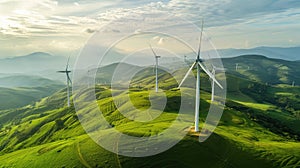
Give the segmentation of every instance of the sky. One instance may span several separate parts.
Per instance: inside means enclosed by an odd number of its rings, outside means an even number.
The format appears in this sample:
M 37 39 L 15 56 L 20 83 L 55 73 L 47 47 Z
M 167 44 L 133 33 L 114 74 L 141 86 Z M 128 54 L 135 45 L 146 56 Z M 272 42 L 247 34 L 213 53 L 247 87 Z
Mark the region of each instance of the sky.
M 300 46 L 300 0 L 188 0 L 184 1 L 176 0 L 166 0 L 158 1 L 142 0 L 138 1 L 130 0 L 103 0 L 99 1 L 89 0 L 80 1 L 66 0 L 62 1 L 42 0 L 21 1 L 11 0 L 0 0 L 0 58 L 15 56 L 24 55 L 34 52 L 47 52 L 54 55 L 59 55 L 66 56 L 71 53 L 78 52 L 87 42 L 92 36 L 96 32 L 104 26 L 112 22 L 125 18 L 123 21 L 126 23 L 127 16 L 134 14 L 145 15 L 150 12 L 156 12 L 170 14 L 184 19 L 200 27 L 202 17 L 205 21 L 205 32 L 214 45 L 217 49 L 234 48 L 252 48 L 260 46 L 268 46 L 289 47 Z M 188 31 L 181 27 L 178 31 L 182 31 L 182 35 Z M 161 38 L 156 43 L 163 43 L 165 39 Z M 179 25 L 174 25 L 176 31 Z

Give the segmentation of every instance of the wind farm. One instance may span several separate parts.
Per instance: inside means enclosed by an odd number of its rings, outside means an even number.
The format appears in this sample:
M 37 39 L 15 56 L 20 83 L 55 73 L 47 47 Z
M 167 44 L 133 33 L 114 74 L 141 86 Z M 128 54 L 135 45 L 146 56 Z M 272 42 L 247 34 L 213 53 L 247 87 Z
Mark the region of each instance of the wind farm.
M 228 89 L 227 103 L 224 114 L 214 134 L 204 143 L 198 143 L 198 137 L 189 133 L 180 143 L 164 153 L 150 157 L 140 158 L 131 158 L 117 155 L 109 152 L 92 141 L 85 133 L 72 108 L 67 107 L 63 100 L 67 99 L 66 89 L 62 89 L 39 101 L 31 107 L 27 106 L 20 109 L 12 109 L 0 114 L 0 121 L 6 126 L 1 130 L 2 138 L 0 142 L 4 151 L 11 151 L 0 155 L 1 166 L 9 166 L 12 162 L 18 167 L 31 164 L 33 158 L 36 166 L 43 166 L 49 158 L 55 158 L 57 162 L 49 162 L 48 165 L 52 167 L 87 165 L 92 167 L 109 165 L 127 167 L 133 167 L 137 165 L 152 166 L 168 163 L 175 166 L 183 164 L 196 165 L 200 159 L 203 165 L 218 167 L 234 164 L 243 167 L 249 167 L 256 165 L 263 167 L 277 167 L 281 165 L 291 165 L 296 166 L 300 156 L 297 150 L 291 150 L 288 155 L 285 150 L 293 148 L 297 149 L 300 146 L 296 137 L 297 129 L 290 121 L 297 123 L 297 110 L 284 108 L 291 102 L 295 103 L 292 107 L 297 108 L 298 99 L 296 97 L 300 94 L 298 86 L 292 87 L 289 82 L 282 86 L 263 85 L 263 84 L 235 74 L 234 62 L 237 58 L 251 63 L 251 58 L 242 57 L 229 59 L 224 61 L 227 73 Z M 111 90 L 104 85 L 96 84 L 95 88 L 97 92 L 99 106 L 110 123 L 128 135 L 139 137 L 146 137 L 164 130 L 167 124 L 171 124 L 176 116 L 177 106 L 181 89 L 190 89 L 191 97 L 195 98 L 195 90 L 191 88 L 182 88 L 178 90 L 173 90 L 175 82 L 167 84 L 162 83 L 161 89 L 165 91 L 169 101 L 163 114 L 152 122 L 146 124 L 130 121 L 125 117 L 121 117 L 111 96 L 111 92 L 121 92 L 121 90 Z M 147 88 L 153 88 L 155 76 L 149 74 L 145 71 L 138 75 L 145 75 L 144 80 L 138 77 L 141 88 L 132 88 L 130 96 L 137 108 L 149 107 L 148 96 L 149 92 Z M 202 82 L 199 115 L 199 121 L 205 121 L 212 94 L 210 77 L 202 74 Z M 290 66 L 294 63 L 289 62 L 264 58 L 254 65 L 252 69 L 279 64 Z M 124 94 L 120 94 L 116 97 L 120 108 L 126 107 L 127 103 L 122 101 Z M 108 65 L 102 70 L 105 72 L 116 66 Z M 257 74 L 266 74 L 266 70 L 262 69 Z M 162 73 L 160 78 L 167 78 L 168 74 Z M 25 118 L 18 123 L 16 119 L 23 116 Z M 286 105 L 282 100 L 287 98 Z M 152 160 L 160 160 L 159 164 Z M 5 141 L 9 139 L 16 139 L 13 141 Z M 285 130 L 287 135 L 281 134 Z M 256 80 L 269 80 L 264 78 Z M 259 98 L 264 98 L 260 103 Z M 265 100 L 269 103 L 261 103 Z M 19 113 L 21 109 L 25 113 Z M 251 144 L 257 144 L 256 148 Z M 80 96 L 84 99 L 85 94 Z M 271 156 L 265 158 L 266 154 Z M 192 111 L 189 115 L 194 115 Z M 229 155 L 227 151 L 232 151 Z M 13 134 L 15 130 L 19 131 Z M 181 155 L 177 156 L 179 151 Z
M 0 168 L 122 168 L 166 167 L 207 168 L 300 168 L 300 45 L 299 36 L 300 2 L 293 1 L 268 0 L 250 3 L 243 1 L 178 1 L 174 0 L 160 1 L 62 1 L 44 0 L 38 1 L 2 0 L 0 6 Z

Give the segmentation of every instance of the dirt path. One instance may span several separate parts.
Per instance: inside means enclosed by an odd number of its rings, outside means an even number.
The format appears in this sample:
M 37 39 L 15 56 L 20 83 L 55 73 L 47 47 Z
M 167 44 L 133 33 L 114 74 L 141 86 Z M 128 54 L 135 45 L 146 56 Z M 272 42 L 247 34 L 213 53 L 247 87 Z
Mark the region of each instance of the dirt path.
M 122 168 L 119 158 L 119 155 L 117 154 L 115 154 L 117 163 L 119 167 L 120 168 Z M 116 145 L 117 151 L 118 154 L 118 147 L 119 145 L 117 141 Z M 119 138 L 118 142 L 119 140 L 120 140 L 120 136 Z
M 77 147 L 77 151 L 79 158 L 80 162 L 86 167 L 88 168 L 92 168 L 83 157 L 82 153 L 81 152 L 79 142 L 77 142 L 76 149 Z

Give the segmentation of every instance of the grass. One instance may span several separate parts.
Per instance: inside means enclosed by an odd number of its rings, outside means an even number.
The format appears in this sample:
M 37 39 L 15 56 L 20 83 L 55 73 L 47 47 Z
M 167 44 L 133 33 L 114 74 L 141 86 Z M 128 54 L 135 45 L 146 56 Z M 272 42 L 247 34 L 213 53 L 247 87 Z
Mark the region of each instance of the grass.
M 97 145 L 85 132 L 80 124 L 73 108 L 64 107 L 66 96 L 64 89 L 32 105 L 18 109 L 0 111 L 0 120 L 3 124 L 0 128 L 0 167 L 200 167 L 249 167 L 300 167 L 300 152 L 299 133 L 300 122 L 295 116 L 298 106 L 291 103 L 298 104 L 300 92 L 299 88 L 279 85 L 271 86 L 241 78 L 241 76 L 228 73 L 228 98 L 224 112 L 218 127 L 210 138 L 203 143 L 198 143 L 198 137 L 191 134 L 186 135 L 179 143 L 170 149 L 157 155 L 139 158 L 120 156 L 110 152 Z M 97 102 L 107 121 L 117 130 L 131 136 L 142 137 L 152 136 L 161 133 L 173 123 L 178 113 L 179 102 L 181 101 L 180 90 L 172 89 L 176 84 L 172 79 L 168 80 L 169 74 L 159 76 L 166 81 L 162 83 L 167 100 L 167 104 L 162 113 L 155 107 L 149 110 L 151 103 L 149 99 L 153 86 L 153 76 L 149 75 L 138 85 L 136 80 L 129 92 L 121 89 L 111 89 L 106 86 L 96 85 L 96 92 Z M 202 80 L 201 103 L 201 124 L 205 119 L 209 107 L 210 93 L 209 81 Z M 137 113 L 141 113 L 155 119 L 146 123 L 127 119 L 120 110 L 128 110 L 128 115 L 133 116 Z M 186 103 L 194 102 L 194 91 L 190 88 L 181 88 L 189 98 Z M 194 114 L 192 105 L 190 110 L 184 113 L 192 119 Z M 100 128 L 94 123 L 90 121 L 88 128 L 94 130 Z M 161 101 L 163 95 L 154 98 Z M 128 99 L 133 102 L 134 108 L 129 104 Z M 81 99 L 85 100 L 88 95 L 82 95 Z M 91 115 L 95 115 L 96 111 L 92 108 Z M 112 133 L 107 128 L 106 134 Z M 112 93 L 116 95 L 113 102 Z M 81 111 L 77 115 L 83 115 Z M 191 119 L 190 123 L 191 127 L 193 123 Z
M 256 103 L 248 102 L 236 101 L 236 102 L 251 108 L 265 111 L 272 109 L 274 109 L 276 106 L 270 104 L 266 104 Z
M 32 167 L 45 167 L 45 162 L 51 160 L 51 163 L 47 164 L 48 167 L 134 167 L 156 167 L 162 165 L 168 165 L 171 167 L 198 167 L 199 162 L 206 167 L 253 167 L 253 163 L 259 167 L 274 167 L 281 166 L 298 165 L 297 160 L 300 156 L 298 151 L 293 149 L 299 147 L 299 143 L 293 140 L 288 140 L 284 137 L 276 134 L 270 131 L 247 116 L 247 114 L 235 109 L 227 108 L 214 134 L 205 143 L 199 143 L 197 137 L 188 135 L 177 145 L 165 152 L 157 155 L 143 158 L 134 158 L 119 156 L 105 150 L 93 142 L 83 131 L 77 119 L 72 112 L 68 112 L 67 107 L 50 111 L 45 110 L 45 116 L 36 118 L 36 114 L 30 115 L 23 119 L 22 123 L 12 127 L 11 134 L 6 134 L 11 141 L 9 147 L 15 146 L 13 152 L 0 155 L 0 162 L 2 167 L 25 167 L 30 165 Z M 123 117 L 111 121 L 115 123 L 118 130 L 129 135 L 140 136 L 148 136 L 155 135 L 167 128 L 176 116 L 176 110 L 173 112 L 165 112 L 153 121 L 146 124 L 130 121 Z M 132 100 L 140 99 L 140 101 L 135 101 L 135 108 L 144 109 L 149 105 L 149 91 L 146 90 L 137 92 L 132 92 L 130 96 Z M 106 109 L 111 109 L 103 113 L 108 117 L 119 115 L 117 110 L 113 108 L 105 108 L 112 105 L 112 99 L 108 96 L 99 96 L 103 98 L 98 101 L 100 107 Z M 267 105 L 256 103 L 251 103 L 239 102 L 243 105 L 255 110 L 259 109 L 265 111 L 274 108 L 272 105 Z M 31 132 L 33 135 L 20 143 L 16 143 L 12 135 L 17 129 L 24 134 Z M 204 119 L 206 110 L 209 105 L 202 99 L 202 122 Z M 126 102 L 121 103 L 125 93 L 116 90 L 118 94 L 117 99 L 120 100 L 121 107 L 126 106 Z M 178 96 L 178 91 L 166 91 L 167 98 L 172 98 Z M 56 129 L 56 121 L 59 117 L 62 120 L 64 125 L 62 129 Z M 44 123 L 36 132 L 32 133 L 31 130 L 37 127 L 40 123 Z M 203 92 L 202 98 L 210 99 L 209 93 Z M 48 138 L 41 143 L 39 139 L 48 134 Z M 292 151 L 287 156 L 286 152 L 287 149 Z M 59 101 L 59 99 L 52 99 L 52 101 Z M 109 93 L 104 90 L 103 94 Z M 31 107 L 34 109 L 39 107 Z M 43 103 L 36 103 L 40 105 Z
M 60 89 L 63 86 L 59 85 L 51 85 L 53 86 L 39 87 L 29 87 L 9 88 L 1 88 L 0 86 L 0 93 L 1 91 L 0 98 L 0 110 L 10 109 L 19 108 L 35 102 L 40 100 L 41 98 L 49 96 Z

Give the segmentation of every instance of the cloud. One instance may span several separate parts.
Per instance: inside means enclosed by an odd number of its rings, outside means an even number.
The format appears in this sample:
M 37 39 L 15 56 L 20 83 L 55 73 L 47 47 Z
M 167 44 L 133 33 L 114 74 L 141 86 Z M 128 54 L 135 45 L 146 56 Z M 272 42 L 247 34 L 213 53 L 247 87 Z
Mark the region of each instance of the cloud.
M 48 0 L 32 1 L 0 0 L 0 38 L 13 41 L 19 38 L 37 38 L 44 42 L 48 38 L 61 40 L 64 36 L 78 42 L 77 47 L 84 43 L 90 35 L 103 26 L 110 22 L 122 20 L 126 25 L 132 20 L 137 20 L 143 23 L 143 16 L 147 16 L 150 12 L 157 13 L 157 20 L 160 20 L 161 24 L 174 25 L 174 29 L 185 27 L 175 20 L 169 20 L 166 24 L 166 19 L 160 17 L 160 13 L 164 13 L 173 14 L 188 20 L 199 26 L 202 18 L 205 20 L 205 30 L 221 48 L 232 47 L 240 47 L 245 46 L 245 41 L 248 41 L 249 47 L 266 43 L 273 45 L 280 45 L 280 37 L 290 45 L 300 45 L 300 43 L 297 39 L 300 35 L 296 34 L 300 28 L 300 23 L 296 22 L 300 19 L 300 0 L 294 0 L 200 0 L 165 0 L 157 1 L 145 0 L 137 1 L 125 0 L 111 1 L 107 0 L 101 1 L 88 0 L 84 1 L 56 1 Z M 121 33 L 118 29 L 109 29 L 106 33 Z M 164 39 L 159 38 L 158 43 L 164 43 Z M 32 43 L 40 41 L 35 39 Z M 272 36 L 277 36 L 274 38 L 269 38 Z M 1 51 L 4 46 L 0 46 Z M 127 18 L 124 20 L 119 18 Z M 188 32 L 182 32 L 183 34 Z
M 87 33 L 94 33 L 96 30 L 88 28 L 85 30 Z
M 3 12 L 0 12 L 1 16 L 5 16 L 5 21 L 0 24 L 1 29 L 6 29 L 2 33 L 19 35 L 15 32 L 9 30 L 12 28 L 8 25 L 13 25 L 29 35 L 34 36 L 39 31 L 31 31 L 31 27 L 45 27 L 58 32 L 67 33 L 66 31 L 77 32 L 78 33 L 88 29 L 102 26 L 109 22 L 135 13 L 138 15 L 142 15 L 150 11 L 159 11 L 173 14 L 189 20 L 199 25 L 201 18 L 204 18 L 206 27 L 215 27 L 244 22 L 246 23 L 250 21 L 254 18 L 258 18 L 269 14 L 280 13 L 293 8 L 300 8 L 300 1 L 296 0 L 263 0 L 265 1 L 257 0 L 189 0 L 183 1 L 179 0 L 161 1 L 152 1 L 146 0 L 135 3 L 123 0 L 118 2 L 104 1 L 100 2 L 94 1 L 84 1 L 80 3 L 75 1 L 67 2 L 61 2 L 46 0 L 39 1 L 33 1 L 26 3 L 19 1 L 13 3 L 9 1 L 2 2 L 5 8 L 12 9 L 7 15 Z M 121 9 L 120 6 L 126 6 Z M 0 7 L 1 11 L 4 7 Z
M 165 39 L 164 38 L 160 38 L 158 42 L 159 45 L 163 45 L 165 43 Z

